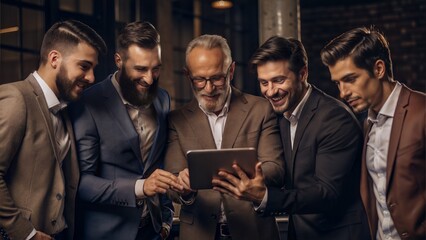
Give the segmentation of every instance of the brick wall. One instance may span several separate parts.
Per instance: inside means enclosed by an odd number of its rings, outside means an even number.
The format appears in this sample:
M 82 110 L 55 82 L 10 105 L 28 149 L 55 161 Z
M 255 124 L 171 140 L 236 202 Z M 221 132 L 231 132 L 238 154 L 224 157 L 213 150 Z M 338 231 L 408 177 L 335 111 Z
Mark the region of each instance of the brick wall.
M 330 80 L 330 76 L 326 67 L 321 63 L 320 56 L 320 51 L 325 44 L 336 36 L 350 29 L 357 27 L 374 25 L 383 33 L 390 43 L 391 54 L 393 62 L 394 78 L 412 88 L 426 93 L 426 0 L 384 0 L 371 3 L 335 4 L 327 6 L 301 6 L 301 20 L 302 40 L 308 53 L 309 61 L 309 76 L 310 82 L 332 95 L 337 97 L 338 91 L 336 87 Z

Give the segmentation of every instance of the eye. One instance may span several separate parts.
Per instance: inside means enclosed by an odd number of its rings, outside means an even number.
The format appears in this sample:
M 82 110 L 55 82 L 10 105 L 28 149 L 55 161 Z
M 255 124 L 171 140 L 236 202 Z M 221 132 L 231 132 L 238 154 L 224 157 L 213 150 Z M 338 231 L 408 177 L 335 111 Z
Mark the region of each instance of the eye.
M 219 81 L 223 79 L 225 77 L 223 76 L 214 76 L 210 77 L 210 80 L 213 81 Z
M 269 85 L 268 84 L 268 81 L 264 80 L 259 80 L 260 85 L 265 86 Z
M 280 78 L 275 78 L 273 79 L 273 83 L 277 83 L 280 84 L 284 82 L 285 82 L 286 78 L 282 77 L 278 77 Z

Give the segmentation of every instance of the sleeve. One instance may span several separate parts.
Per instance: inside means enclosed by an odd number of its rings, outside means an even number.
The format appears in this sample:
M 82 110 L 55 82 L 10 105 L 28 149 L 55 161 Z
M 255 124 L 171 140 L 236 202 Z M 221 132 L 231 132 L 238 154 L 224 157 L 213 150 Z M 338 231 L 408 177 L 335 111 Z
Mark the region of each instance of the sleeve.
M 301 141 L 308 141 L 312 142 L 312 148 L 299 149 L 297 153 L 297 160 L 302 160 L 306 159 L 306 164 L 313 164 L 313 174 L 310 182 L 303 187 L 298 187 L 291 189 L 268 188 L 269 196 L 266 211 L 270 213 L 280 211 L 283 213 L 298 214 L 319 213 L 347 207 L 345 204 L 352 202 L 351 198 L 355 198 L 357 195 L 349 193 L 357 193 L 359 186 L 359 164 L 362 148 L 362 133 L 356 121 L 346 110 L 335 108 L 324 113 L 321 118 L 314 121 L 320 123 L 319 130 L 313 130 L 317 126 L 304 130 L 307 131 L 314 131 L 316 136 L 303 137 Z
M 8 177 L 9 171 L 11 166 L 19 164 L 15 162 L 19 149 L 22 144 L 26 129 L 26 104 L 21 92 L 15 87 L 9 84 L 0 86 L 0 210 L 0 228 L 3 228 L 10 238 L 17 239 L 24 239 L 31 233 L 34 228 L 30 221 L 23 217 L 20 211 L 15 205 L 14 201 L 10 193 L 6 182 Z
M 265 178 L 265 183 L 269 186 L 282 187 L 284 183 L 284 170 L 283 149 L 280 136 L 280 132 L 277 117 L 269 103 L 265 102 L 265 105 L 261 107 L 265 110 L 264 115 L 264 119 L 262 123 L 260 135 L 259 137 L 257 151 L 258 149 L 258 157 L 262 164 L 262 170 L 264 174 Z
M 71 105 L 70 108 L 75 136 L 79 161 L 81 176 L 78 192 L 81 199 L 86 202 L 121 206 L 136 207 L 135 186 L 137 179 L 119 178 L 112 180 L 100 177 L 97 173 L 101 163 L 101 140 L 99 136 L 98 130 L 91 111 L 87 105 L 82 100 Z

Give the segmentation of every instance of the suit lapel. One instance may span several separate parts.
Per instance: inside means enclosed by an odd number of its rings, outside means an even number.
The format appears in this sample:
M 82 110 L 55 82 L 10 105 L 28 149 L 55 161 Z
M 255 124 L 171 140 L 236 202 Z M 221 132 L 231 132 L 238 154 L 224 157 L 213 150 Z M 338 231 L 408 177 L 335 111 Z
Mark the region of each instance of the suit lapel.
M 117 125 L 118 129 L 124 134 L 124 138 L 128 140 L 130 144 L 131 148 L 137 157 L 140 164 L 141 170 L 143 170 L 141 152 L 139 144 L 139 138 L 131 120 L 125 107 L 121 99 L 113 85 L 111 81 L 112 74 L 111 76 L 104 80 L 103 86 L 104 105 L 107 109 L 110 115 L 110 116 Z
M 222 144 L 221 148 L 232 148 L 237 138 L 238 134 L 249 111 L 247 104 L 246 105 L 247 101 L 244 97 L 241 92 L 234 88 L 233 87 L 231 98 L 228 115 L 226 121 L 225 125 L 224 132 L 222 140 Z
M 60 162 L 59 157 L 59 152 L 57 144 L 56 145 L 56 140 L 53 127 L 53 124 L 45 97 L 42 90 L 37 81 L 33 76 L 31 73 L 27 79 L 31 85 L 34 91 L 36 101 L 37 101 L 39 108 L 40 111 L 44 120 L 45 125 L 46 123 L 46 128 L 48 132 L 49 139 L 54 152 L 55 157 L 58 162 Z
M 386 179 L 386 186 L 389 186 L 390 183 L 396 157 L 396 153 L 399 145 L 401 134 L 407 110 L 406 108 L 408 105 L 410 93 L 404 86 L 401 90 L 397 105 L 395 111 L 394 117 L 391 129 L 390 141 L 389 144 L 387 160 Z M 387 187 L 389 193 L 389 187 L 388 188 Z
M 191 128 L 193 132 L 194 137 L 198 139 L 198 142 L 200 149 L 216 149 L 216 147 L 207 116 L 204 113 L 199 107 L 196 99 L 193 99 L 186 109 L 185 108 L 182 112 L 188 124 Z
M 292 153 L 290 129 L 290 122 L 281 115 L 280 118 L 279 122 L 281 139 L 283 147 L 284 147 L 285 167 L 287 169 L 285 177 L 286 178 L 286 182 L 291 182 L 291 187 L 293 184 L 293 168 Z
M 300 119 L 298 121 L 297 127 L 293 144 L 292 161 L 294 161 L 295 157 L 295 153 L 297 152 L 299 145 L 300 142 L 308 125 L 315 113 L 320 99 L 317 90 L 312 85 L 312 91 L 304 106 L 300 115 Z

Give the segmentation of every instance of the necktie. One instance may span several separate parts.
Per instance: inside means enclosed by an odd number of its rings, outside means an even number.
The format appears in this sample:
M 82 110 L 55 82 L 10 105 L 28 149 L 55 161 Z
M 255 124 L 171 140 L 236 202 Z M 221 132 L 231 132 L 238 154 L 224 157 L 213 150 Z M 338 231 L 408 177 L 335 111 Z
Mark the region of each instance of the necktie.
M 66 129 L 64 120 L 63 116 L 64 106 L 60 106 L 60 103 L 52 108 L 51 107 L 52 114 L 53 112 L 52 120 L 54 131 L 55 138 L 57 146 L 58 152 L 58 159 L 61 163 L 62 166 L 62 162 L 67 154 L 71 144 L 70 139 L 70 137 Z

